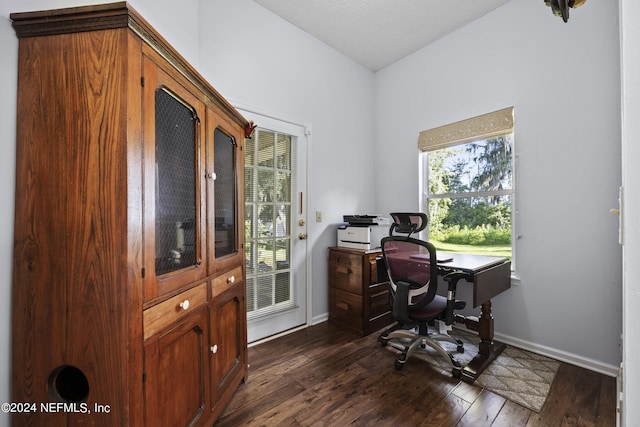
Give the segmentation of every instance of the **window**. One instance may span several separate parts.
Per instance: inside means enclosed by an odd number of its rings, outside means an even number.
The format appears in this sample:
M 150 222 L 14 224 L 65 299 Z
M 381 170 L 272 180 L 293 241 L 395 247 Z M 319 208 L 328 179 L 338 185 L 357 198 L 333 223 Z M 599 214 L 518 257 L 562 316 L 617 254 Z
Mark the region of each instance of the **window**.
M 295 141 L 293 136 L 259 128 L 252 139 L 246 141 L 245 166 L 245 228 L 247 271 L 247 312 L 250 319 L 279 310 L 289 309 L 296 304 L 295 289 L 292 285 L 291 268 L 291 233 L 292 185 L 296 185 L 292 175 L 293 157 L 292 146 Z
M 422 173 L 421 192 L 422 210 L 429 215 L 429 240 L 440 250 L 503 256 L 513 258 L 513 216 L 515 203 L 513 120 L 513 107 L 420 133 L 421 167 Z

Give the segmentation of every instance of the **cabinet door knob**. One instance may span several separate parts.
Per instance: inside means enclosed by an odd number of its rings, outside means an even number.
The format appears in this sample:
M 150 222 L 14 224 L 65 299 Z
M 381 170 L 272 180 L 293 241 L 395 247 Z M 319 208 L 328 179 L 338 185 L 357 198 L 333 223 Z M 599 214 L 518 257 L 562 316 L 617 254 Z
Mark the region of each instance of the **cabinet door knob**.
M 218 350 L 218 346 L 216 345 L 214 345 L 210 347 L 211 352 L 212 354 L 216 354 Z
M 180 303 L 180 305 L 179 305 L 182 309 L 186 311 L 189 307 L 190 303 L 188 299 Z
M 307 235 L 306 233 L 299 233 L 298 238 L 301 240 L 306 240 L 308 236 Z
M 235 283 L 235 276 L 231 275 L 233 276 L 228 277 L 227 282 L 227 283 L 231 284 Z

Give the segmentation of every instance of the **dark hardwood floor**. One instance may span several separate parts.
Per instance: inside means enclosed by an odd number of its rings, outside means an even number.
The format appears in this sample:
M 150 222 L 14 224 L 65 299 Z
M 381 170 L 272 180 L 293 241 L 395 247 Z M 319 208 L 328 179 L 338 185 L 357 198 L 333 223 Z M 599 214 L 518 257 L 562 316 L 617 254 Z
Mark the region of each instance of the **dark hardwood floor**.
M 437 371 L 424 361 L 412 357 L 402 372 L 394 369 L 394 354 L 377 343 L 377 333 L 362 339 L 325 322 L 253 347 L 249 349 L 249 378 L 238 389 L 216 426 L 369 426 L 506 426 L 510 427 L 523 426 L 615 426 L 616 379 L 563 363 L 560 367 L 544 407 L 539 414 L 481 388 L 452 378 L 448 372 Z

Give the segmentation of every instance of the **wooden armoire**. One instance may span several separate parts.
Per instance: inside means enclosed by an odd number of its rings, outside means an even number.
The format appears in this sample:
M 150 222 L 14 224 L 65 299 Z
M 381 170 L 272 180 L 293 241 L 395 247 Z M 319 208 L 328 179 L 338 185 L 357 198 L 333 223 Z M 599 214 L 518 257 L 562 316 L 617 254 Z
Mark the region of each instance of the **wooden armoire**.
M 12 401 L 29 404 L 11 417 L 14 425 L 183 426 L 213 425 L 247 372 L 244 230 L 244 141 L 253 127 L 182 58 L 133 8 L 123 3 L 14 14 L 10 16 L 19 41 L 17 115 L 17 140 L 12 315 Z

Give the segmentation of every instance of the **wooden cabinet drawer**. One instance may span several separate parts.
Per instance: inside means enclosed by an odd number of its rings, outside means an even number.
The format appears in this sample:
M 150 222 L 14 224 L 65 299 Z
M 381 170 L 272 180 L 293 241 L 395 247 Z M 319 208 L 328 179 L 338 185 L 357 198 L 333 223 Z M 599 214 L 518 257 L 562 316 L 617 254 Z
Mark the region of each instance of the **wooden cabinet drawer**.
M 377 259 L 378 255 L 370 254 L 365 259 L 365 268 L 369 271 L 364 275 L 368 277 L 368 284 L 372 285 L 378 282 L 377 271 Z
M 362 256 L 345 252 L 340 252 L 336 251 L 331 253 L 330 258 L 330 270 L 332 278 L 332 286 L 350 292 L 362 295 Z
M 143 327 L 145 340 L 159 332 L 167 326 L 186 314 L 205 304 L 207 300 L 207 295 L 206 282 L 194 287 L 154 306 L 143 311 Z
M 334 320 L 347 324 L 351 328 L 360 330 L 363 326 L 362 297 L 349 292 L 334 288 L 330 288 L 330 317 Z
M 369 288 L 369 310 L 370 308 L 369 317 L 372 319 L 391 311 L 391 306 L 389 300 L 389 284 L 386 282 L 372 285 Z
M 240 282 L 243 280 L 243 276 L 242 267 L 238 266 L 229 271 L 223 273 L 216 277 L 212 281 L 212 299 L 224 292 L 235 284 Z

